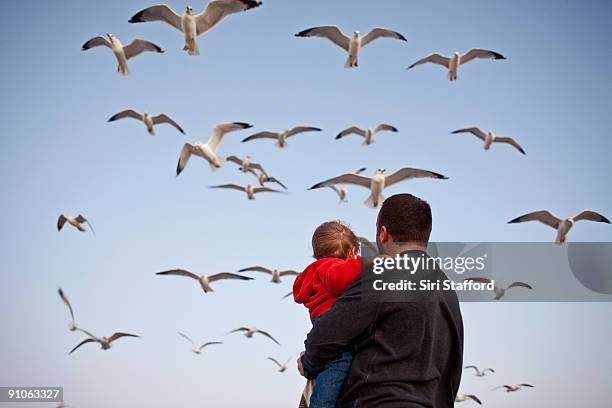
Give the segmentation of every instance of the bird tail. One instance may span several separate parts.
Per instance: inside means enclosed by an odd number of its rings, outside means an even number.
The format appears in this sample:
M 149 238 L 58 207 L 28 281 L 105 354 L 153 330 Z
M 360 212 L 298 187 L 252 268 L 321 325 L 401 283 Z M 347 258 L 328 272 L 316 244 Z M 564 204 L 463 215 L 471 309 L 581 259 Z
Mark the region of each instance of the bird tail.
M 195 40 L 195 39 L 188 41 L 185 45 L 183 49 L 185 52 L 186 50 L 189 55 L 191 55 L 195 56 L 200 54 L 198 46 Z
M 349 55 L 345 64 L 345 68 L 354 68 L 358 67 L 358 57 Z
M 278 139 L 275 145 L 277 147 L 283 149 L 287 147 L 286 141 L 285 143 L 281 143 Z
M 217 156 L 217 159 L 215 163 L 208 162 L 211 168 L 212 171 L 216 171 L 220 168 L 226 163 L 226 159 L 225 158 L 221 156 Z
M 125 76 L 129 74 L 130 73 L 128 68 L 127 64 L 120 64 L 122 63 L 118 64 L 118 69 L 117 69 L 120 74 L 120 75 Z
M 367 207 L 372 208 L 378 208 L 385 198 L 383 195 L 379 195 L 375 201 L 375 198 L 371 194 L 366 201 L 364 203 Z

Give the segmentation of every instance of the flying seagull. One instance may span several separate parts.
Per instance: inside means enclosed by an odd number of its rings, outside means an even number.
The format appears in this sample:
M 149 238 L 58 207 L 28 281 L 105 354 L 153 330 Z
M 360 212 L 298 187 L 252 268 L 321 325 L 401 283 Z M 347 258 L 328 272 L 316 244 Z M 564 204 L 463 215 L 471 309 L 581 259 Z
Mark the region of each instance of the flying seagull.
M 227 133 L 252 127 L 252 125 L 244 122 L 228 122 L 219 124 L 214 127 L 212 135 L 206 143 L 200 142 L 192 143 L 185 143 L 181 151 L 177 167 L 177 178 L 184 169 L 192 155 L 198 156 L 208 161 L 210 166 L 213 171 L 221 167 L 226 160 L 216 153 L 224 135 Z
M 267 187 L 254 187 L 250 185 L 242 186 L 235 184 L 225 184 L 221 185 L 211 186 L 208 188 L 223 189 L 231 189 L 239 191 L 246 193 L 247 199 L 250 200 L 255 200 L 255 194 L 265 192 L 281 193 L 281 191 L 277 190 Z
M 321 26 L 307 29 L 295 34 L 296 37 L 320 37 L 328 39 L 343 49 L 349 54 L 344 68 L 354 68 L 358 66 L 358 56 L 361 48 L 373 41 L 379 38 L 388 38 L 397 39 L 406 42 L 406 38 L 400 33 L 384 28 L 374 28 L 369 33 L 362 37 L 358 31 L 354 31 L 353 35 L 349 38 L 336 26 Z
M 196 345 L 191 338 L 190 338 L 186 335 L 180 332 L 177 333 L 191 343 L 193 347 L 191 351 L 195 354 L 199 355 L 200 354 L 201 354 L 202 349 L 208 346 L 213 345 L 224 344 L 221 342 L 208 342 L 204 343 L 200 346 L 196 346 Z
M 113 122 L 121 119 L 130 118 L 142 121 L 145 125 L 149 134 L 155 136 L 154 125 L 165 123 L 169 124 L 175 128 L 183 134 L 185 134 L 184 130 L 173 120 L 168 116 L 166 114 L 162 113 L 156 116 L 152 116 L 149 112 L 145 112 L 141 114 L 131 109 L 129 109 L 118 113 L 109 118 L 107 122 Z
M 456 396 L 455 401 L 456 402 L 462 402 L 470 400 L 472 400 L 479 404 L 480 405 L 482 405 L 482 403 L 480 399 L 476 396 L 472 394 L 460 394 Z
M 84 232 L 87 230 L 81 225 L 86 223 L 94 234 L 95 236 L 95 232 L 92 226 L 86 218 L 81 214 L 75 217 L 72 217 L 65 214 L 61 214 L 58 219 L 57 223 L 57 227 L 58 231 L 61 231 L 67 221 L 68 223 L 82 232 Z
M 524 155 L 526 154 L 523 148 L 511 137 L 507 137 L 499 136 L 494 133 L 490 131 L 486 133 L 482 131 L 476 127 L 469 127 L 452 131 L 451 134 L 470 133 L 482 140 L 484 143 L 484 149 L 488 151 L 493 143 L 504 143 L 509 144 L 515 148 Z
M 145 52 L 150 52 L 163 53 L 164 51 L 158 46 L 151 42 L 139 39 L 133 40 L 130 44 L 123 46 L 119 39 L 115 36 L 109 33 L 107 35 L 108 39 L 102 36 L 93 37 L 82 46 L 82 51 L 88 50 L 94 47 L 104 46 L 112 50 L 118 62 L 118 71 L 122 77 L 130 73 L 126 61 Z
M 514 282 L 505 288 L 501 288 L 494 285 L 494 293 L 495 295 L 494 300 L 498 300 L 502 298 L 505 294 L 507 290 L 512 289 L 510 288 L 520 287 L 532 290 L 533 289 L 529 284 L 522 282 Z M 492 282 L 490 279 L 484 278 L 468 278 L 463 281 L 471 281 L 488 284 Z
M 584 210 L 573 217 L 563 220 L 560 219 L 551 214 L 548 210 L 541 210 L 529 213 L 516 218 L 507 223 L 518 223 L 530 221 L 538 221 L 557 230 L 556 243 L 564 243 L 566 240 L 566 236 L 576 222 L 581 220 L 585 220 L 597 222 L 602 222 L 610 224 L 610 221 L 602 215 L 596 212 L 588 210 Z
M 348 189 L 347 187 L 343 186 L 338 187 L 337 185 L 329 185 L 328 187 L 332 190 L 338 195 L 340 204 L 347 201 Z M 352 173 L 354 174 L 360 174 L 367 169 L 365 168 L 361 168 Z
M 71 321 L 69 324 L 69 330 L 72 331 L 76 331 L 78 328 L 75 323 L 75 319 L 73 309 L 68 299 L 61 288 L 58 288 L 58 293 L 64 303 L 68 309 L 71 317 Z
M 268 357 L 268 359 L 275 363 L 278 367 L 279 367 L 278 372 L 283 373 L 287 370 L 288 366 L 288 364 L 291 360 L 291 358 L 290 358 L 283 364 L 282 364 L 277 360 L 272 357 Z
M 228 272 L 223 272 L 211 275 L 197 275 L 189 271 L 182 269 L 174 269 L 156 273 L 156 275 L 167 275 L 188 277 L 198 281 L 202 289 L 206 293 L 215 291 L 209 286 L 213 282 L 220 280 L 227 279 L 247 280 L 251 280 L 254 278 L 247 277 L 240 275 Z
M 290 276 L 295 276 L 299 275 L 299 272 L 292 270 L 283 270 L 273 269 L 261 266 L 253 266 L 241 269 L 237 272 L 245 272 L 249 271 L 258 272 L 262 272 L 271 275 L 271 282 L 276 283 L 281 283 L 281 277 Z
M 248 137 L 242 140 L 243 143 L 251 140 L 260 139 L 273 139 L 277 140 L 276 146 L 280 148 L 286 148 L 287 146 L 286 139 L 300 133 L 316 131 L 322 131 L 322 129 L 315 127 L 302 126 L 298 126 L 293 128 L 284 130 L 279 132 L 265 131 L 259 132 Z
M 515 392 L 519 390 L 524 387 L 528 387 L 533 388 L 535 387 L 533 385 L 522 383 L 524 384 L 508 385 L 504 385 L 493 388 L 493 390 L 504 388 L 506 389 L 506 392 Z
M 495 373 L 495 371 L 491 368 L 485 368 L 484 370 L 480 371 L 477 366 L 471 365 L 467 365 L 469 366 L 465 366 L 464 369 L 470 369 L 470 368 L 475 370 L 475 375 L 478 377 L 483 377 L 485 376 L 487 372 Z
M 329 179 L 316 184 L 308 189 L 310 190 L 337 184 L 352 184 L 364 187 L 370 189 L 371 194 L 364 203 L 369 207 L 376 208 L 380 206 L 384 200 L 383 191 L 387 187 L 407 179 L 422 178 L 449 179 L 445 176 L 431 171 L 413 168 L 403 168 L 388 176 L 384 176 L 385 169 L 382 168 L 377 170 L 373 177 L 367 177 L 352 173 L 343 174 Z
M 265 331 L 259 329 L 255 327 L 240 327 L 240 328 L 233 330 L 228 333 L 229 334 L 237 332 L 243 332 L 246 338 L 252 338 L 255 333 L 258 333 L 267 337 L 280 346 L 280 343 L 269 333 Z
M 257 179 L 261 187 L 265 187 L 265 183 L 275 183 L 279 185 L 284 189 L 286 190 L 287 188 L 284 184 L 274 177 L 273 176 L 269 176 L 263 173 L 259 173 L 255 170 L 253 169 L 249 169 L 249 173 L 253 174 Z
M 107 350 L 111 347 L 111 343 L 116 340 L 122 337 L 140 337 L 140 336 L 132 334 L 120 332 L 115 332 L 112 336 L 108 337 L 104 336 L 100 338 L 97 337 L 92 334 L 81 329 L 81 330 L 90 337 L 81 342 L 68 353 L 71 354 L 80 347 L 85 344 L 92 342 L 96 342 L 100 344 L 102 350 Z
M 187 6 L 183 15 L 180 16 L 176 13 L 167 5 L 157 5 L 149 7 L 140 11 L 130 18 L 129 23 L 138 23 L 154 21 L 162 21 L 172 26 L 184 34 L 185 44 L 183 49 L 190 55 L 199 55 L 199 50 L 196 42 L 196 38 L 210 30 L 228 15 L 237 13 L 258 7 L 263 3 L 261 1 L 245 0 L 211 0 L 204 11 L 194 16 L 192 7 Z
M 385 131 L 398 132 L 397 128 L 391 125 L 385 124 L 380 124 L 375 127 L 366 129 L 363 129 L 355 126 L 347 128 L 338 134 L 335 138 L 337 140 L 342 138 L 348 135 L 353 134 L 358 135 L 364 137 L 363 145 L 369 145 L 373 143 L 375 134 L 381 131 Z
M 260 171 L 263 174 L 267 176 L 267 172 L 266 172 L 261 164 L 257 163 L 251 161 L 251 156 L 246 156 L 242 159 L 236 156 L 232 155 L 227 157 L 226 161 L 234 163 L 240 165 L 239 170 L 245 173 L 256 170 Z
M 437 53 L 431 54 L 421 59 L 408 67 L 407 69 L 410 69 L 418 65 L 429 63 L 433 63 L 444 66 L 448 69 L 448 78 L 451 82 L 457 80 L 458 66 L 477 58 L 482 59 L 504 60 L 507 58 L 494 51 L 478 48 L 474 48 L 462 55 L 458 52 L 455 52 L 450 58 Z

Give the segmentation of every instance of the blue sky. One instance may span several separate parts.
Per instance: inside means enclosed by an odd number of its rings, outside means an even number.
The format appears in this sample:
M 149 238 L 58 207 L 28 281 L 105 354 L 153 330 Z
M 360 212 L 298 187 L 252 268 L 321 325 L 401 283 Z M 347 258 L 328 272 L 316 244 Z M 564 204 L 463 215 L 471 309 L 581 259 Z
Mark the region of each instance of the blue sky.
M 0 75 L 3 147 L 0 151 L 0 178 L 5 216 L 0 257 L 4 277 L 0 292 L 3 339 L 0 351 L 0 385 L 64 385 L 66 400 L 76 407 L 238 406 L 281 407 L 296 403 L 303 381 L 293 369 L 278 375 L 267 355 L 283 360 L 300 352 L 309 324 L 306 310 L 280 297 L 290 290 L 290 280 L 276 286 L 258 274 L 253 282 L 219 282 L 214 294 L 204 295 L 194 283 L 184 279 L 154 276 L 157 271 L 180 266 L 201 273 L 232 271 L 253 264 L 302 269 L 310 260 L 310 235 L 319 222 L 344 219 L 361 235 L 373 238 L 376 212 L 363 206 L 367 190 L 349 186 L 349 203 L 340 206 L 331 190 L 305 191 L 317 181 L 364 166 L 370 175 L 378 166 L 392 171 L 409 165 L 448 174 L 449 181 L 415 180 L 392 187 L 386 193 L 410 192 L 429 200 L 434 212 L 433 241 L 551 241 L 555 232 L 539 224 L 507 225 L 507 221 L 532 209 L 547 208 L 564 218 L 588 207 L 611 217 L 612 205 L 609 184 L 612 123 L 611 38 L 612 3 L 604 1 L 468 1 L 460 2 L 368 1 L 266 1 L 263 7 L 229 18 L 199 40 L 200 57 L 186 56 L 181 35 L 162 23 L 130 25 L 126 21 L 149 1 L 105 1 L 3 2 L 0 17 Z M 466 373 L 461 391 L 478 393 L 488 406 L 608 406 L 612 379 L 611 304 L 463 304 L 466 333 L 465 363 L 496 367 L 496 375 L 479 380 Z M 173 171 L 183 142 L 207 139 L 216 122 L 243 121 L 255 124 L 254 130 L 278 130 L 296 125 L 320 126 L 324 131 L 290 138 L 288 149 L 278 150 L 271 141 L 240 142 L 250 131 L 230 134 L 221 143 L 220 154 L 250 155 L 290 187 L 287 195 L 261 195 L 251 203 L 237 192 L 210 190 L 207 186 L 229 182 L 253 182 L 230 165 L 213 174 L 206 163 L 194 158 L 178 179 Z M 401 32 L 409 41 L 380 40 L 363 49 L 358 70 L 345 70 L 342 50 L 323 40 L 292 37 L 300 29 L 335 23 L 347 32 L 381 26 Z M 113 56 L 107 49 L 79 50 L 86 39 L 111 31 L 125 43 L 136 37 L 153 41 L 167 51 L 161 55 L 147 54 L 130 61 L 131 76 L 119 77 Z M 425 65 L 406 72 L 404 68 L 430 52 L 452 53 L 473 47 L 491 48 L 507 56 L 507 61 L 475 61 L 461 68 L 458 82 L 448 83 L 443 68 Z M 67 330 L 67 314 L 55 291 L 61 285 L 75 306 L 78 324 L 100 335 L 120 330 L 142 334 L 142 339 L 122 339 L 107 353 L 89 345 L 70 356 L 66 354 L 82 337 Z M 111 115 L 126 108 L 168 113 L 188 132 L 186 136 L 162 126 L 152 138 L 137 121 L 105 122 Z M 506 145 L 485 152 L 478 140 L 468 135 L 449 135 L 453 129 L 472 125 L 516 137 L 528 153 L 524 157 Z M 372 146 L 364 147 L 356 137 L 336 141 L 333 136 L 349 125 L 372 126 L 383 121 L 399 127 L 398 134 L 381 134 Z M 577 241 L 612 241 L 611 226 L 582 222 L 573 229 L 569 239 Z M 61 213 L 88 215 L 98 236 L 67 229 L 58 234 L 54 224 Z M 255 325 L 272 332 L 283 345 L 224 333 L 243 325 Z M 179 330 L 199 340 L 223 340 L 225 344 L 192 356 Z M 532 382 L 537 388 L 514 394 L 488 391 L 498 384 Z M 186 3 L 171 0 L 170 5 L 180 12 Z M 191 3 L 198 13 L 205 3 Z

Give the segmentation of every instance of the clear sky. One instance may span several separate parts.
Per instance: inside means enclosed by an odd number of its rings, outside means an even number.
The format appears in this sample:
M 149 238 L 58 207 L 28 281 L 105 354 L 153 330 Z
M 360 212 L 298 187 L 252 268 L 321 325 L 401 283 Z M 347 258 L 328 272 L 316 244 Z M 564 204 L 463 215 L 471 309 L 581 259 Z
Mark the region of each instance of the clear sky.
M 275 286 L 262 274 L 250 282 L 228 281 L 215 284 L 216 293 L 204 295 L 195 283 L 183 278 L 154 276 L 157 271 L 180 266 L 201 273 L 232 271 L 254 264 L 301 269 L 310 261 L 310 234 L 319 223 L 332 219 L 347 220 L 358 234 L 373 238 L 376 212 L 363 206 L 367 190 L 349 186 L 349 202 L 340 206 L 331 190 L 305 191 L 311 184 L 358 167 L 396 169 L 409 165 L 448 174 L 450 180 L 414 180 L 391 187 L 386 194 L 410 192 L 430 201 L 434 212 L 433 241 L 551 241 L 555 231 L 538 224 L 509 225 L 505 222 L 528 211 L 546 208 L 565 218 L 587 207 L 612 217 L 609 176 L 612 170 L 612 84 L 611 77 L 612 3 L 608 1 L 375 1 L 267 0 L 262 7 L 229 18 L 199 40 L 200 57 L 186 56 L 181 35 L 164 23 L 127 24 L 133 14 L 152 3 L 146 0 L 93 2 L 61 1 L 2 2 L 0 17 L 0 135 L 0 181 L 4 224 L 0 234 L 1 310 L 0 385 L 64 385 L 66 401 L 77 407 L 285 407 L 297 403 L 303 382 L 293 367 L 280 375 L 266 356 L 284 360 L 297 354 L 310 325 L 305 309 L 281 297 L 291 289 L 291 279 Z M 480 380 L 466 372 L 460 391 L 479 394 L 487 406 L 607 407 L 612 396 L 611 304 L 485 304 L 463 304 L 466 334 L 465 363 L 494 367 L 498 373 Z M 278 150 L 270 140 L 239 143 L 250 131 L 227 135 L 220 147 L 220 154 L 250 155 L 290 187 L 287 195 L 261 195 L 251 202 L 238 192 L 207 189 L 210 184 L 254 182 L 230 164 L 213 174 L 205 162 L 195 157 L 178 179 L 174 170 L 183 142 L 207 139 L 216 122 L 243 121 L 255 124 L 254 131 L 304 125 L 320 126 L 324 131 L 290 138 L 288 149 Z M 382 26 L 401 32 L 409 41 L 379 40 L 363 50 L 357 70 L 345 70 L 343 51 L 324 40 L 292 37 L 300 29 L 335 23 L 347 33 Z M 111 32 L 126 43 L 137 37 L 153 41 L 166 50 L 164 54 L 146 54 L 130 61 L 131 76 L 119 77 L 113 55 L 107 49 L 79 50 L 86 39 Z M 473 47 L 491 48 L 507 56 L 507 61 L 477 61 L 461 67 L 458 82 L 449 83 L 442 68 L 430 65 L 404 71 L 407 66 L 430 52 L 452 53 Z M 83 338 L 67 330 L 68 315 L 55 290 L 61 285 L 73 303 L 79 325 L 102 336 L 118 330 L 142 334 L 142 339 L 120 339 L 109 352 L 88 344 L 69 357 L 68 351 Z M 186 137 L 163 125 L 152 138 L 137 121 L 105 122 L 112 115 L 127 108 L 171 115 L 187 132 Z M 528 153 L 524 157 L 508 146 L 495 146 L 487 153 L 475 137 L 448 133 L 468 125 L 516 137 Z M 357 137 L 334 141 L 336 133 L 350 125 L 372 126 L 383 121 L 399 127 L 399 134 L 381 134 L 372 146 L 363 146 Z M 570 232 L 571 241 L 612 241 L 612 226 L 582 222 Z M 58 234 L 54 223 L 60 213 L 88 215 L 97 233 L 96 237 L 68 228 Z M 282 343 L 280 347 L 265 339 L 224 334 L 244 324 L 267 329 Z M 183 331 L 198 341 L 220 340 L 226 342 L 195 356 L 176 332 Z M 489 390 L 502 383 L 532 382 L 537 388 L 512 394 Z M 186 3 L 172 0 L 169 5 L 181 12 Z M 205 5 L 199 1 L 191 4 L 198 13 Z

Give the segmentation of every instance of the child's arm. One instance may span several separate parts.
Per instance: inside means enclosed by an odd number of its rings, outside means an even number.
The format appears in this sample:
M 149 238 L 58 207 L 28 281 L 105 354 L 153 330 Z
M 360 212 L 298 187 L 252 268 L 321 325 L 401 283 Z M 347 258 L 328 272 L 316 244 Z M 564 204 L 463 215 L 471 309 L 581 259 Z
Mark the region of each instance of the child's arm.
M 340 259 L 330 259 L 330 263 L 326 267 L 319 271 L 319 276 L 324 287 L 332 294 L 339 297 L 346 289 L 362 272 L 362 260 L 360 256 L 355 259 L 342 260 Z

